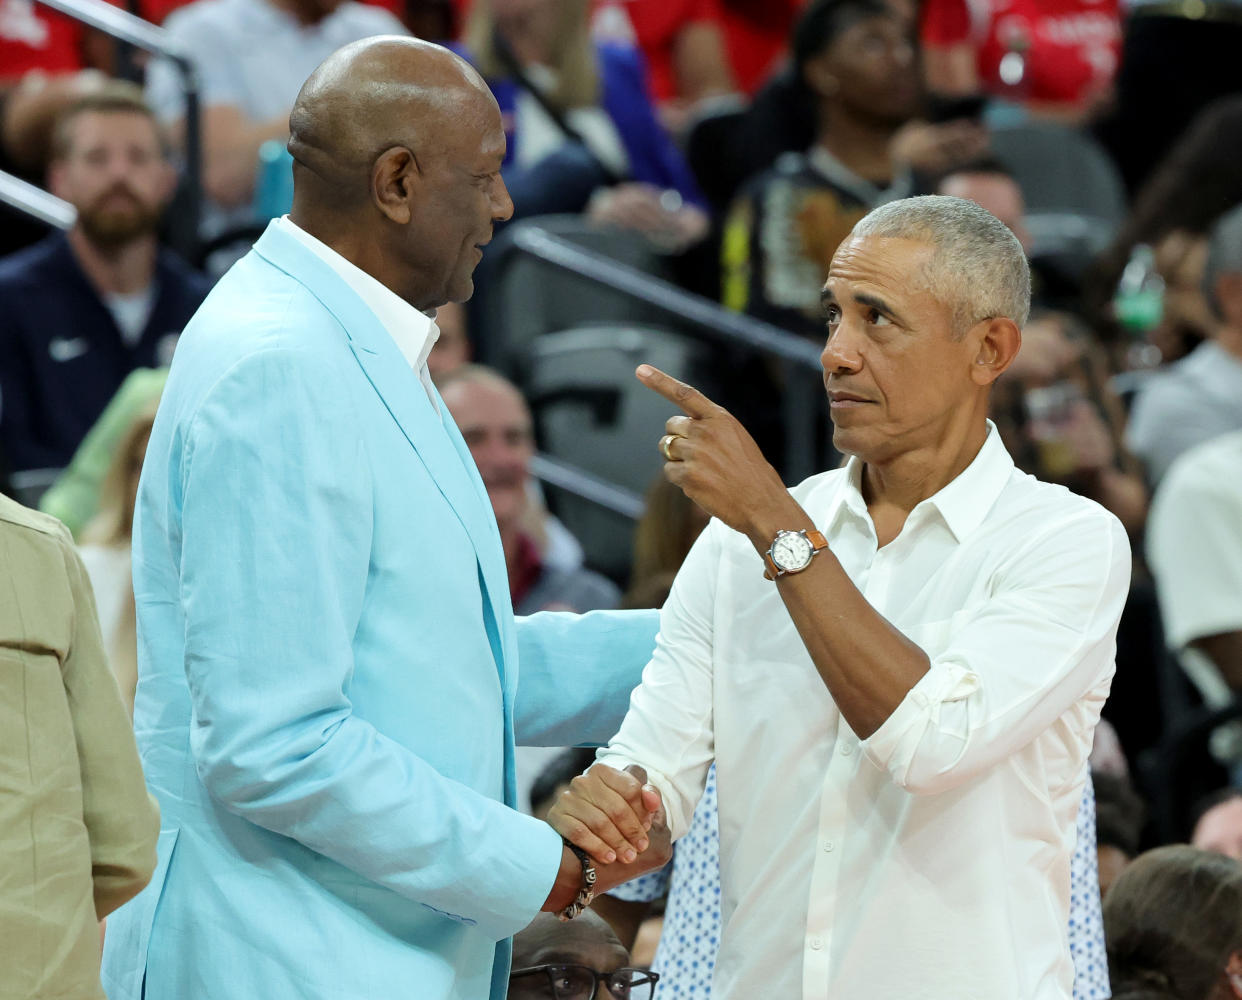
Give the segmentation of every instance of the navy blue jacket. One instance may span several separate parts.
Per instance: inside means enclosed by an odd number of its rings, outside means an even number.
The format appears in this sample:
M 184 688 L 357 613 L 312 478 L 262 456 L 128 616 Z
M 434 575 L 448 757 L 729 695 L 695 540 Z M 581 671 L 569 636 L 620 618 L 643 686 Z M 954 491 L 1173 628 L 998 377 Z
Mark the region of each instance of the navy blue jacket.
M 160 250 L 156 267 L 156 298 L 146 327 L 134 348 L 126 347 L 113 316 L 78 264 L 65 235 L 59 233 L 0 262 L 0 449 L 12 471 L 61 468 L 67 465 L 77 447 L 129 372 L 136 368 L 168 365 L 175 339 L 211 288 L 209 280 L 168 250 Z

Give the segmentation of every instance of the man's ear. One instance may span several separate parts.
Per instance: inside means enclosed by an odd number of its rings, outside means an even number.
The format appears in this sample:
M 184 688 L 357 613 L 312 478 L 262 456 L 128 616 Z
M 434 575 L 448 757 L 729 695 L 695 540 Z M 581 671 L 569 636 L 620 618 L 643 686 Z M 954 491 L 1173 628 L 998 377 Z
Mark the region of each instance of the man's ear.
M 804 82 L 819 98 L 830 98 L 835 96 L 840 89 L 840 83 L 830 67 L 826 52 L 805 61 L 802 72 Z
M 997 317 L 981 321 L 966 336 L 977 346 L 971 369 L 971 378 L 980 386 L 990 385 L 1005 371 L 1017 356 L 1022 344 L 1021 330 L 1011 319 Z
M 1242 1000 L 1242 953 L 1234 952 L 1230 956 L 1225 970 L 1233 995 Z
M 51 193 L 64 200 L 70 200 L 66 197 L 65 174 L 65 166 L 63 161 L 53 160 L 47 168 L 47 177 L 48 189 Z
M 178 181 L 177 171 L 171 162 L 164 161 L 161 180 L 160 204 L 165 207 L 170 203 L 175 194 Z
M 1242 327 L 1242 273 L 1226 272 L 1217 276 L 1213 292 L 1221 314 L 1226 322 L 1232 326 Z
M 421 175 L 417 161 L 413 153 L 405 147 L 397 146 L 382 152 L 373 164 L 371 175 L 371 197 L 378 209 L 392 221 L 403 225 L 409 223 L 414 213 L 413 205 Z

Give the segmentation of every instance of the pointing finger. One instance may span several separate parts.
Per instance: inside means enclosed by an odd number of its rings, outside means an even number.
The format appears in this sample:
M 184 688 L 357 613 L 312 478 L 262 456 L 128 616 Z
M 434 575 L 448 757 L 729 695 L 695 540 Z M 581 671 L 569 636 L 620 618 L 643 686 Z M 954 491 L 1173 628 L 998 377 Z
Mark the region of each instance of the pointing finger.
M 688 416 L 696 418 L 704 418 L 712 415 L 719 411 L 719 407 L 696 389 L 649 365 L 644 364 L 637 367 L 636 375 L 642 383 L 681 409 Z

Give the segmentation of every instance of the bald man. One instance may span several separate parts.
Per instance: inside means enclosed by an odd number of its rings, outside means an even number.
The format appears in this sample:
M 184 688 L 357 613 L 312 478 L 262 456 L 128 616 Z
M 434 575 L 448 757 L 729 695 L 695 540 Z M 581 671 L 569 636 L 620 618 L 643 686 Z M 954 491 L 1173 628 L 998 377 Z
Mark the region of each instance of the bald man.
M 164 810 L 157 871 L 150 888 L 109 922 L 103 979 L 112 1000 L 352 1000 L 479 1000 L 504 997 L 511 936 L 542 910 L 563 911 L 583 888 L 584 865 L 547 825 L 515 812 L 514 740 L 547 745 L 601 742 L 615 729 L 654 642 L 655 617 L 545 615 L 514 622 L 502 549 L 483 483 L 425 367 L 435 333 L 430 310 L 469 297 L 481 247 L 513 209 L 499 173 L 505 149 L 499 110 L 478 75 L 445 49 L 408 39 L 380 38 L 345 47 L 327 60 L 305 84 L 290 118 L 295 205 L 220 282 L 182 337 L 152 434 L 136 507 L 133 564 L 140 650 L 135 725 L 148 779 Z M 634 862 L 602 866 L 601 885 L 625 879 L 667 853 L 666 839 Z
M 565 923 L 548 914 L 541 914 L 515 938 L 513 969 L 510 978 L 508 1000 L 649 1000 L 659 976 L 646 970 L 631 967 L 631 957 L 607 922 L 589 909 L 575 922 Z

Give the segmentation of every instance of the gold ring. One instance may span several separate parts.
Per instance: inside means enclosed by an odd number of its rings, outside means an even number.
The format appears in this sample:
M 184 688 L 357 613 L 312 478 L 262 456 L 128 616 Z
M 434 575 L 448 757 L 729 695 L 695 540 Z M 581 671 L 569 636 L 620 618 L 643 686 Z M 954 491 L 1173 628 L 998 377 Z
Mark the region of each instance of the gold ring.
M 671 445 L 674 439 L 680 435 L 665 434 L 660 441 L 660 450 L 666 460 L 670 462 L 677 461 L 671 453 Z

